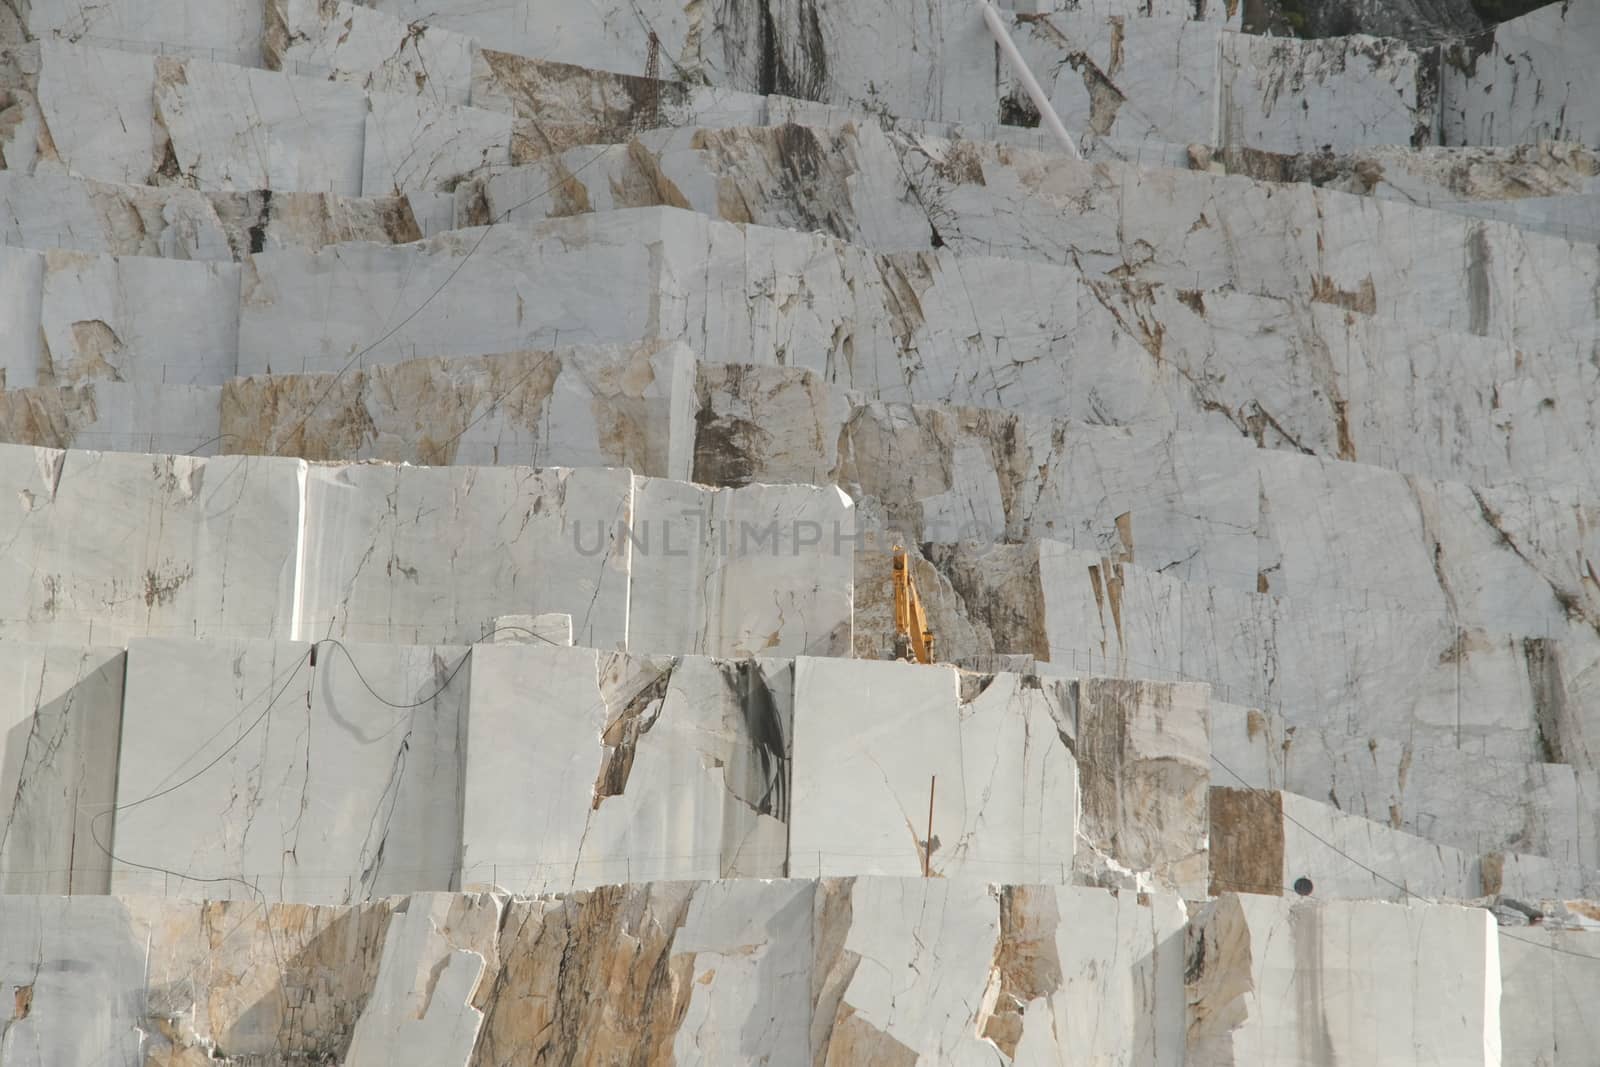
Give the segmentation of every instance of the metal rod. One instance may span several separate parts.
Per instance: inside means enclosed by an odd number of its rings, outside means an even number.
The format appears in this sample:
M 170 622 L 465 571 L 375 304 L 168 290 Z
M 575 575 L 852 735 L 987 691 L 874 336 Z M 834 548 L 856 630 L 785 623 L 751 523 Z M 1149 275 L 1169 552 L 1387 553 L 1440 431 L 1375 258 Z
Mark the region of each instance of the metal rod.
M 1063 145 L 1074 158 L 1082 160 L 1082 155 L 1009 35 L 1002 19 L 990 0 L 976 0 L 983 12 L 984 19 L 996 42 L 1010 63 L 1041 117 L 1041 122 Z
M 927 835 L 924 845 L 924 879 L 930 877 L 931 867 L 932 831 L 932 825 L 936 780 L 936 776 L 930 776 L 930 796 L 927 829 Z

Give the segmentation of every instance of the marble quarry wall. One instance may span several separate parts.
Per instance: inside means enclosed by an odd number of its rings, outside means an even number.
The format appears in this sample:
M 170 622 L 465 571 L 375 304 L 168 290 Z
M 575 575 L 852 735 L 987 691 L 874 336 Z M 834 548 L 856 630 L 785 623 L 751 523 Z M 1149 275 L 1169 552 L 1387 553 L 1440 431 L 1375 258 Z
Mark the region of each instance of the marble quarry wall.
M 610 652 L 537 640 L 450 646 L 155 637 L 132 640 L 126 652 L 6 642 L 26 694 L 9 705 L 4 748 L 6 890 L 346 904 L 414 889 L 555 892 L 624 882 L 733 877 L 929 876 L 976 883 L 1070 884 L 1078 873 L 1145 872 L 1137 886 L 1204 895 L 1207 880 L 1209 720 L 1205 687 L 1090 678 L 1080 680 L 816 657 L 719 659 Z M 887 744 L 896 733 L 918 735 L 918 746 Z M 863 706 L 880 710 L 863 730 Z
M 153 456 L 0 446 L 0 458 L 20 505 L 5 522 L 7 594 L 0 634 L 18 640 L 123 642 L 137 635 L 302 640 L 313 634 L 355 641 L 475 642 L 499 614 L 564 611 L 587 646 L 705 654 L 835 654 L 850 647 L 854 532 L 850 502 L 831 486 L 752 486 L 724 490 L 638 477 L 618 468 L 557 469 L 322 465 L 289 458 Z M 694 615 L 684 615 L 684 596 L 703 597 Z
M 1600 381 L 1600 8 L 1564 0 L 1460 38 L 1375 38 L 1394 13 L 1365 5 L 1323 40 L 1248 33 L 1259 13 L 1233 0 L 1008 0 L 997 13 L 1082 154 L 1056 143 L 972 0 L 538 1 L 429 0 L 20 0 L 0 5 L 0 1065 L 501 1066 L 544 1063 L 1590 1065 L 1600 1057 L 1590 1006 L 1600 985 L 1600 560 L 1595 398 Z M 934 637 L 933 663 L 896 662 L 895 549 L 902 549 Z

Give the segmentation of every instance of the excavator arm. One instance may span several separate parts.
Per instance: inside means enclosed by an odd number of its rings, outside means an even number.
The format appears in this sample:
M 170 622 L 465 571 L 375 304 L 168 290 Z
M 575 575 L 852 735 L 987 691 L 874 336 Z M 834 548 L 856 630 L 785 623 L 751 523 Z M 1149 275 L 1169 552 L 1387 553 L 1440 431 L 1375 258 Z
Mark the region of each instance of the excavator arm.
M 929 625 L 909 569 L 907 553 L 902 546 L 896 545 L 893 550 L 893 575 L 895 606 L 895 658 L 925 664 L 934 663 L 934 636 Z

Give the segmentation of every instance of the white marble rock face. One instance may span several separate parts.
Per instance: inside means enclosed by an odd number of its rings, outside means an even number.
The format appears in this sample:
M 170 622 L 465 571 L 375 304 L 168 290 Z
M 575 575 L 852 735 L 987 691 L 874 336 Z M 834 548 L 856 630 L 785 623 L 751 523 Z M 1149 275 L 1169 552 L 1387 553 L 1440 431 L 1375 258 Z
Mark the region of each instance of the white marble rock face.
M 177 385 L 221 385 L 237 367 L 239 267 L 232 263 L 181 262 L 141 257 L 98 256 L 66 251 L 46 252 L 39 319 L 54 381 L 65 384 L 98 379 L 159 382 Z
M 937 1062 L 946 1063 L 1069 1062 L 1081 1056 L 1107 1063 L 1175 1064 L 1185 1060 L 1181 1013 L 1183 904 L 1163 894 L 1136 895 L 1072 886 L 987 886 L 969 879 L 858 878 L 818 884 L 818 976 L 825 992 L 837 988 L 838 1007 L 825 1015 L 819 1000 L 813 1025 L 813 1053 L 830 1063 Z M 842 932 L 835 916 L 849 920 Z
M 1314 151 L 1333 144 L 1342 150 L 1357 145 L 1423 145 L 1435 142 L 1438 104 L 1434 53 L 1416 50 L 1400 41 L 1359 35 L 1314 41 L 1223 32 L 1218 38 L 1218 130 L 1210 144 L 1285 153 Z
M 296 533 L 301 519 L 296 461 L 244 457 L 198 458 L 41 449 L 0 445 L 1 483 L 13 487 L 0 524 L 0 542 L 10 546 L 0 565 L 0 636 L 52 643 L 120 644 L 135 636 L 158 635 L 206 638 L 265 637 L 288 633 L 294 614 Z
M 209 456 L 237 450 L 225 447 L 219 420 L 221 389 L 214 387 L 164 385 L 158 382 L 118 382 L 101 380 L 74 386 L 51 386 L 0 391 L 0 441 L 56 449 L 77 449 Z
M 38 0 L 25 7 L 29 35 L 45 40 L 54 39 L 134 52 L 193 56 L 251 66 L 261 63 L 264 4 L 255 0 L 219 4 L 201 0 L 112 0 L 106 3 L 89 0 Z
M 120 649 L 43 645 L 0 641 L 0 677 L 6 679 L 0 711 L 0 859 L 0 892 L 15 894 L 107 893 L 110 867 L 111 810 L 115 800 L 117 751 L 121 724 L 124 655 Z
M 476 646 L 468 714 L 461 884 L 525 892 L 567 891 L 615 883 L 678 878 L 775 878 L 786 874 L 793 728 L 786 661 L 719 661 L 693 657 L 650 657 L 539 644 Z
M 1484 909 L 1417 903 L 1399 904 L 1371 901 L 1312 901 L 1229 892 L 1208 904 L 1190 923 L 1187 985 L 1189 1065 L 1262 1065 L 1282 1062 L 1404 1064 L 1499 1064 L 1501 1060 L 1501 984 L 1499 939 L 1492 916 Z M 1401 946 L 1413 965 L 1396 967 L 1393 954 Z
M 380 196 L 414 192 L 440 192 L 452 190 L 461 177 L 511 165 L 512 119 L 496 111 L 437 103 L 411 94 L 376 92 L 368 94 L 360 191 L 366 196 Z
M 1231 892 L 1281 895 L 1299 892 L 1299 885 L 1320 900 L 1365 899 L 1405 901 L 1411 896 L 1469 900 L 1484 894 L 1478 857 L 1290 793 L 1216 787 L 1211 793 L 1210 893 L 1218 895 Z M 1536 899 L 1582 891 L 1580 885 L 1554 882 L 1542 887 L 1528 886 Z
M 285 452 L 317 460 L 376 460 L 432 465 L 626 467 L 641 475 L 686 480 L 692 476 L 696 355 L 681 343 L 591 346 L 457 358 L 433 357 L 336 374 L 274 374 L 230 379 L 222 393 L 220 422 L 231 452 L 262 454 Z
M 371 996 L 355 1027 L 344 1063 L 349 1067 L 377 1067 L 409 1060 L 439 1064 L 466 1064 L 477 1041 L 484 1016 L 472 1003 L 487 967 L 485 957 L 469 948 L 457 947 L 440 927 L 447 921 L 453 898 L 448 895 L 415 894 L 392 913 Z
M 1260 732 L 1275 734 L 1280 748 L 1274 785 L 1253 781 L 1258 787 L 1281 787 L 1434 842 L 1476 854 L 1498 849 L 1547 857 L 1566 865 L 1596 867 L 1593 815 L 1580 780 L 1570 764 L 1492 759 L 1454 748 L 1414 744 L 1389 738 L 1350 736 L 1337 729 L 1318 730 L 1302 723 L 1287 737 L 1281 723 Z M 1228 774 L 1216 773 L 1217 784 L 1238 785 Z M 1459 788 L 1467 780 L 1474 784 L 1469 792 Z
M 379 92 L 413 94 L 435 104 L 467 106 L 471 101 L 475 43 L 467 36 L 422 23 L 409 23 L 364 5 L 320 0 L 267 0 L 266 7 L 282 26 L 280 33 L 268 30 L 266 66 L 292 74 L 325 77 Z
M 639 478 L 635 480 L 631 527 L 621 535 L 628 540 L 630 585 L 627 647 L 637 651 L 679 652 L 728 657 L 848 654 L 852 642 L 855 524 L 851 500 L 835 487 L 796 485 L 755 485 L 718 489 L 662 479 Z
M 1052 662 L 1106 663 L 1108 673 L 1144 675 L 1159 672 L 1224 685 L 1223 700 L 1269 703 L 1292 723 L 1336 727 L 1356 736 L 1410 738 L 1416 743 L 1460 747 L 1499 759 L 1526 760 L 1534 758 L 1537 671 L 1527 660 L 1523 641 L 1508 635 L 1460 628 L 1426 615 L 1341 607 L 1186 583 L 1049 542 L 1040 543 L 1040 568 Z M 1361 663 L 1365 668 L 1351 677 L 1344 664 Z
M 1071 709 L 1056 685 L 1015 675 L 962 676 L 952 667 L 804 657 L 796 661 L 794 799 L 789 840 L 791 875 L 823 877 L 858 873 L 915 877 L 927 870 L 942 877 L 995 881 L 1064 882 L 1070 879 L 1077 823 L 1078 766 L 1067 738 Z M 967 696 L 967 676 L 979 691 Z
M 1208 867 L 1208 792 L 1211 781 L 1208 693 L 1204 686 L 1181 683 L 1157 683 L 1110 678 L 1082 677 L 1076 684 L 1076 749 L 1080 778 L 1081 838 L 1097 854 L 1109 857 L 1126 869 L 1148 873 L 1155 883 L 1193 899 L 1203 896 Z
M 488 4 L 449 0 L 376 0 L 371 7 L 409 23 L 415 22 L 476 38 L 480 43 L 522 55 L 563 61 L 588 67 L 631 74 L 645 74 L 648 48 L 648 32 L 640 28 L 641 22 L 659 35 L 661 71 L 724 85 L 728 57 L 740 62 L 740 54 L 723 45 L 724 39 L 754 40 L 756 15 L 733 11 L 724 22 L 704 7 L 648 0 L 640 8 L 624 9 L 608 3 L 578 8 L 554 2 L 521 5 L 499 2 Z
M 131 643 L 119 762 L 111 884 L 113 892 L 204 899 L 261 899 L 340 904 L 401 891 L 454 888 L 459 863 L 461 736 L 471 677 L 464 647 L 317 645 L 295 642 L 242 641 L 210 643 L 154 639 Z
M 477 640 L 487 620 L 498 614 L 556 611 L 572 614 L 575 639 L 588 647 L 627 648 L 630 587 L 630 555 L 625 526 L 634 512 L 633 476 L 626 469 L 564 469 L 416 467 L 373 465 L 311 465 L 307 470 L 294 637 L 301 639 L 467 643 Z
M 1448 46 L 1441 64 L 1442 136 L 1444 144 L 1489 145 L 1530 144 L 1545 140 L 1570 140 L 1600 148 L 1600 75 L 1587 59 L 1600 41 L 1600 12 L 1588 3 L 1549 4 L 1502 23 L 1481 36 Z
M 506 115 L 416 93 L 384 92 L 382 81 L 371 86 L 327 78 L 312 64 L 313 77 L 192 57 L 144 54 L 52 40 L 40 43 L 39 110 L 54 157 L 34 160 L 32 168 L 127 184 L 181 184 L 204 190 L 274 190 L 359 196 L 368 188 L 382 195 L 443 190 L 479 167 L 511 163 L 512 122 Z
M 435 1067 L 607 1049 L 644 1062 L 725 1063 L 758 1057 L 772 1063 L 1056 1063 L 1082 1054 L 1112 1065 L 1183 1063 L 1184 905 L 1172 895 L 1116 893 L 1080 887 L 992 886 L 966 880 L 862 878 L 655 882 L 536 897 L 419 893 L 351 906 L 200 902 L 158 898 L 9 896 L 0 901 L 0 921 L 17 935 L 0 944 L 0 978 L 18 1005 L 2 1040 L 8 1062 L 66 1067 L 207 1058 L 218 1048 L 231 1057 L 292 1057 L 354 1063 L 425 1063 Z
M 161 163 L 158 153 L 159 126 L 155 110 L 156 56 L 46 40 L 41 42 L 37 102 L 60 166 L 73 175 L 126 184 L 153 184 L 154 173 Z
M 634 343 L 666 335 L 665 314 L 674 301 L 656 292 L 656 274 L 640 250 L 652 224 L 645 219 L 573 219 L 540 232 L 509 224 L 484 231 L 463 230 L 402 248 L 343 244 L 315 254 L 288 250 L 254 256 L 243 266 L 239 374 L 337 372 L 359 353 L 358 367 L 430 356 L 465 356 L 597 343 Z M 415 308 L 416 315 L 403 325 L 387 321 L 393 307 Z M 470 342 L 464 342 L 460 322 L 472 322 Z M 693 335 L 680 338 L 699 352 Z
M 1499 932 L 1502 985 L 1501 1004 L 1501 1050 L 1504 1063 L 1524 1063 L 1552 1067 L 1577 1067 L 1592 1060 L 1600 1043 L 1600 1028 L 1587 993 L 1600 979 L 1600 941 L 1591 932 L 1519 927 Z

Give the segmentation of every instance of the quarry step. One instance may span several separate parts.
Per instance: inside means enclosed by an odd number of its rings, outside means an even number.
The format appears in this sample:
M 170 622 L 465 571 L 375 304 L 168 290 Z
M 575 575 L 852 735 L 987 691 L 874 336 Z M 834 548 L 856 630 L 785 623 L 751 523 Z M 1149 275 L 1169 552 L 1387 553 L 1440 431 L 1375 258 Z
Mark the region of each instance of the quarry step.
M 1326 276 L 1313 272 L 1306 287 L 1278 286 L 1284 298 L 1081 275 L 1075 270 L 937 253 L 882 255 L 812 236 L 709 222 L 663 208 L 540 223 L 533 233 L 557 238 L 529 247 L 520 222 L 385 250 L 366 244 L 332 246 L 285 261 L 253 256 L 241 264 L 166 263 L 8 249 L 0 259 L 15 282 L 5 372 L 12 388 L 33 386 L 47 372 L 58 385 L 116 377 L 126 382 L 222 385 L 237 374 L 335 372 L 420 356 L 457 357 L 585 341 L 635 341 L 679 335 L 717 361 L 806 366 L 835 383 L 894 400 L 965 404 L 1115 423 L 1161 422 L 1181 428 L 1246 433 L 1265 446 L 1366 462 L 1430 478 L 1488 484 L 1518 480 L 1537 488 L 1594 484 L 1592 391 L 1585 362 L 1596 326 L 1575 326 L 1546 344 L 1518 345 L 1388 316 L 1372 286 L 1372 315 L 1330 297 Z M 681 324 L 649 317 L 663 285 L 688 296 L 692 307 Z M 335 285 L 313 284 L 289 317 L 271 313 L 306 271 L 335 275 Z M 603 298 L 589 282 L 557 306 L 542 306 L 552 285 L 608 277 Z M 637 258 L 653 227 L 669 253 L 659 268 Z M 799 288 L 797 271 L 818 258 L 845 277 L 839 287 L 817 271 Z M 706 244 L 727 250 L 695 277 L 687 259 Z M 317 344 L 315 320 L 348 320 Z M 464 301 L 492 284 L 463 329 Z M 1516 295 L 1493 284 L 1489 304 L 1502 307 Z M 637 322 L 616 313 L 619 304 L 639 307 Z M 1434 275 L 1425 284 L 1456 284 Z
M 960 596 L 944 598 L 936 588 L 924 599 L 935 629 L 961 634 L 948 620 L 960 605 L 973 624 L 988 627 L 994 646 L 967 649 L 957 639 L 944 643 L 952 657 L 989 651 L 1031 652 L 1060 669 L 1199 681 L 1214 685 L 1222 701 L 1281 712 L 1289 725 L 1342 726 L 1350 735 L 1469 750 L 1514 762 L 1567 762 L 1582 774 L 1590 772 L 1589 667 L 1600 651 L 1594 626 L 1578 621 L 1547 639 L 1460 626 L 1441 616 L 1280 597 L 1188 582 L 1067 545 L 1044 541 L 1020 546 L 934 546 L 934 561 Z M 858 595 L 858 625 L 871 628 L 872 591 L 864 586 Z
M 1549 859 L 1563 868 L 1600 869 L 1592 805 L 1587 798 L 1595 794 L 1595 778 L 1566 764 L 1498 759 L 1465 749 L 1416 743 L 1412 739 L 1353 734 L 1343 722 L 1316 723 L 1314 715 L 1228 704 L 1214 688 L 1211 708 L 1213 779 L 1218 786 L 1290 791 L 1328 804 L 1337 809 L 1475 856 L 1502 852 Z
M 1593 896 L 1600 873 L 1541 857 L 1502 853 L 1480 855 L 1445 846 L 1293 793 L 1229 787 L 1215 784 L 1209 797 L 1211 896 L 1232 892 L 1274 895 L 1314 896 L 1320 899 L 1442 899 L 1465 900 L 1501 894 L 1523 900 L 1561 899 Z
M 629 470 L 316 464 L 281 458 L 152 456 L 0 446 L 0 468 L 19 505 L 6 511 L 0 638 L 116 644 L 137 636 L 300 639 L 314 634 L 353 641 L 470 642 L 494 616 L 534 611 L 572 614 L 575 638 L 590 646 L 719 655 L 847 654 L 851 646 L 853 507 L 834 487 L 753 485 L 730 490 L 635 476 Z
M 572 149 L 557 163 L 494 175 L 463 191 L 462 223 L 654 204 L 690 207 L 714 217 L 825 232 L 880 251 L 944 250 L 1061 265 L 1135 284 L 1162 283 L 1181 290 L 1235 289 L 1250 294 L 1293 297 L 1447 332 L 1493 337 L 1524 347 L 1559 347 L 1573 336 L 1594 340 L 1593 317 L 1572 314 L 1567 297 L 1589 292 L 1599 271 L 1592 244 L 1524 231 L 1512 223 L 1469 218 L 1405 202 L 1198 171 L 1154 170 L 1114 162 L 1088 163 L 996 144 L 903 136 L 866 124 L 833 128 L 656 131 L 625 147 Z M 1265 229 L 1276 237 L 1263 243 L 1241 239 Z M 792 169 L 802 165 L 815 176 L 797 184 Z
M 39 251 L 64 250 L 122 256 L 143 256 L 196 261 L 230 261 L 273 248 L 321 246 L 356 241 L 403 244 L 426 236 L 405 197 L 343 197 L 325 193 L 200 191 L 180 186 L 123 185 L 49 172 L 26 173 L 0 170 L 0 244 Z
M 1113 1064 L 1224 1064 L 1268 1062 L 1311 1046 L 1367 1063 L 1398 1046 L 1405 1055 L 1480 1065 L 1588 1049 L 1575 1003 L 1600 980 L 1594 933 L 1496 928 L 1487 910 L 1445 904 L 1325 901 L 1232 894 L 1191 910 L 1171 895 L 926 879 L 866 878 L 820 880 L 644 882 L 545 897 L 420 893 L 346 906 L 164 900 L 136 897 L 0 897 L 0 923 L 18 933 L 0 948 L 6 970 L 40 968 L 15 1031 L 78 1064 L 109 1050 L 123 1062 L 162 1051 L 270 1056 L 281 1048 L 277 1030 L 252 1021 L 270 998 L 318 1003 L 289 1039 L 301 1054 L 359 1064 L 409 1061 L 462 1067 L 489 1050 L 553 1049 L 571 1055 L 599 1048 L 647 1061 L 716 1062 L 734 1057 L 751 1027 L 770 1043 L 775 1064 L 919 1062 L 1067 1062 L 1083 1054 Z M 498 991 L 557 974 L 590 976 L 585 996 L 551 996 L 535 1011 Z M 1404 944 L 1417 966 L 1386 966 L 1386 949 Z M 619 990 L 602 979 L 625 967 L 639 980 Z M 87 975 L 75 977 L 57 962 L 89 960 Z M 184 975 L 182 1000 L 169 990 L 167 975 Z M 156 1031 L 142 1005 L 169 1021 Z M 230 937 L 207 936 L 220 923 Z
M 4 892 L 107 893 L 347 904 L 392 893 L 474 887 L 520 892 L 568 891 L 632 879 L 886 875 L 1067 884 L 1079 877 L 1075 854 L 1085 848 L 1130 872 L 1130 889 L 1206 893 L 1207 697 L 1205 687 L 1113 679 L 960 673 L 953 667 L 809 657 L 712 658 L 649 656 L 540 642 L 431 646 L 150 638 L 120 648 L 3 643 L 0 658 L 31 686 L 6 699 L 4 753 L 18 775 L 5 803 Z M 247 835 L 228 830 L 235 794 L 253 795 Z M 869 694 L 879 717 L 863 731 L 856 698 Z M 39 731 L 56 739 L 49 749 L 27 743 Z M 916 834 L 907 834 L 906 811 L 917 811 Z M 899 732 L 918 737 L 913 755 Z
M 915 542 L 1025 543 L 1043 538 L 1117 558 L 1187 581 L 1314 602 L 1335 613 L 1366 609 L 1542 639 L 1567 637 L 1573 619 L 1600 618 L 1589 572 L 1599 518 L 1582 487 L 1531 489 L 1426 481 L 1375 467 L 1263 449 L 1229 433 L 1175 433 L 1151 419 L 1125 428 L 1023 416 L 1003 410 L 888 404 L 829 387 L 807 371 L 700 363 L 686 346 L 643 345 L 568 348 L 453 360 L 423 359 L 334 375 L 282 375 L 234 380 L 218 390 L 105 383 L 0 393 L 0 428 L 26 444 L 144 448 L 184 414 L 194 445 L 213 454 L 300 455 L 317 461 L 377 459 L 430 465 L 623 466 L 643 475 L 716 485 L 837 484 L 870 513 L 869 529 L 900 532 Z M 1044 650 L 1031 641 L 1018 648 L 970 647 L 952 630 L 962 654 Z M 1382 566 L 1356 564 L 1382 556 Z
M 30 169 L 64 169 L 80 176 L 128 184 L 181 184 L 203 189 L 269 189 L 357 196 L 408 195 L 415 215 L 448 222 L 451 210 L 446 192 L 459 178 L 477 168 L 511 163 L 511 116 L 498 112 L 433 102 L 415 95 L 365 91 L 357 86 L 198 59 L 160 57 L 46 41 L 40 46 L 38 155 Z M 7 158 L 25 145 L 25 127 L 18 125 Z M 424 230 L 442 228 L 432 220 Z

